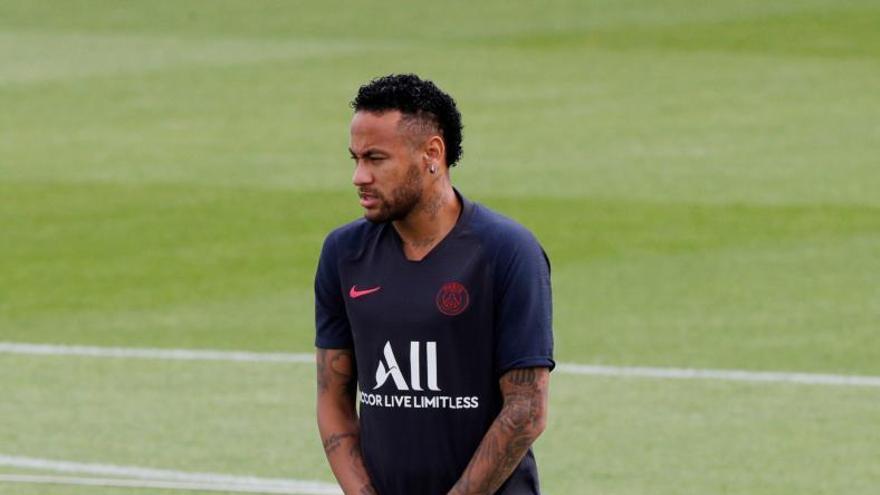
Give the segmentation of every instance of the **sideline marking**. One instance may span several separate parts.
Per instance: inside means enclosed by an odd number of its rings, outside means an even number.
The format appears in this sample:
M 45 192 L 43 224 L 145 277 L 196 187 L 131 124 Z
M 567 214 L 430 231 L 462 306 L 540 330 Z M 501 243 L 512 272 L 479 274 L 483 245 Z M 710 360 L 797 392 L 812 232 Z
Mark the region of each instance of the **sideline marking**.
M 314 363 L 314 355 L 303 353 L 280 353 L 204 350 L 144 348 L 130 348 L 58 345 L 0 342 L 0 353 L 34 355 L 67 356 L 126 358 L 177 360 L 233 361 L 238 362 L 275 362 L 298 363 Z
M 880 387 L 880 376 L 846 375 L 787 372 L 766 372 L 739 370 L 724 370 L 680 368 L 631 367 L 569 364 L 561 364 L 557 365 L 557 370 L 564 373 L 584 375 L 620 377 L 630 377 L 664 379 L 701 379 L 761 383 L 789 383 L 815 385 Z
M 268 478 L 249 476 L 236 476 L 216 473 L 175 471 L 171 470 L 107 464 L 74 462 L 19 456 L 0 455 L 0 466 L 44 470 L 63 473 L 127 477 L 129 482 L 144 482 L 190 484 L 198 484 L 215 487 L 216 491 L 231 491 L 235 488 L 253 493 L 282 493 L 312 495 L 337 495 L 341 493 L 337 485 L 325 482 L 276 478 Z M 120 478 L 120 482 L 127 481 Z M 258 489 L 264 491 L 254 492 Z
M 555 371 L 566 374 L 659 379 L 700 379 L 760 383 L 788 383 L 814 385 L 880 387 L 880 376 L 850 375 L 790 372 L 769 372 L 738 370 L 612 366 L 559 363 Z M 314 355 L 306 353 L 277 353 L 147 348 L 125 348 L 36 344 L 0 342 L 0 354 L 10 354 L 115 358 L 124 358 L 250 362 L 314 363 Z
M 0 475 L 0 483 L 54 484 L 59 485 L 135 488 L 145 488 L 175 490 L 210 491 L 223 492 L 269 494 L 294 494 L 299 495 L 340 494 L 340 491 L 299 491 L 269 486 L 229 485 L 208 483 L 164 481 L 157 480 L 109 478 L 91 478 L 64 476 L 14 475 Z

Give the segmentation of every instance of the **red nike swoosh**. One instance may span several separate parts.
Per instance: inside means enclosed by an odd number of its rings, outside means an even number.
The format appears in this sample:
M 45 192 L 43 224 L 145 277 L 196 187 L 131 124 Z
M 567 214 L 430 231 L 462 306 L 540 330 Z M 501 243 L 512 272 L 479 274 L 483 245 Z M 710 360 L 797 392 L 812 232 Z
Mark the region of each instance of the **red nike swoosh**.
M 378 286 L 373 288 L 361 290 L 357 290 L 355 285 L 351 287 L 349 294 L 351 298 L 356 298 L 376 292 L 380 290 L 382 286 Z

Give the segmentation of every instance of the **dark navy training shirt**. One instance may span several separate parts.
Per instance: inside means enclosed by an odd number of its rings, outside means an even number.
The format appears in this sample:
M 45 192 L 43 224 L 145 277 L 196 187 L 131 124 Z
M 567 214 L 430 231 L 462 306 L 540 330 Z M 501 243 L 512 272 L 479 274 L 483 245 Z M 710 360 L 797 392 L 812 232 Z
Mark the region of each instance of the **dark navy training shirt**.
M 379 495 L 445 495 L 462 474 L 488 428 L 502 408 L 499 377 L 510 369 L 526 367 L 553 367 L 550 274 L 549 260 L 534 236 L 522 226 L 456 193 L 462 203 L 461 215 L 452 231 L 419 262 L 405 258 L 401 239 L 391 223 L 372 223 L 361 218 L 332 232 L 324 242 L 315 280 L 317 348 L 354 348 L 360 394 L 361 446 L 365 465 Z M 509 495 L 539 494 L 538 475 L 531 449 L 498 493 Z

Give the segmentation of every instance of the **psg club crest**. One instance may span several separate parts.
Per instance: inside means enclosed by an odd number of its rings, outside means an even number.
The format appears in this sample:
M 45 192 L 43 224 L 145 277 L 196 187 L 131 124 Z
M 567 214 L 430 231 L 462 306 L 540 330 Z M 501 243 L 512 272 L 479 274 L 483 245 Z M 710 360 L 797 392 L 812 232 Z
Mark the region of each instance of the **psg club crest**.
M 461 284 L 457 282 L 446 282 L 440 289 L 436 297 L 436 303 L 440 312 L 449 316 L 455 316 L 463 312 L 467 307 L 469 303 L 469 295 L 465 287 Z

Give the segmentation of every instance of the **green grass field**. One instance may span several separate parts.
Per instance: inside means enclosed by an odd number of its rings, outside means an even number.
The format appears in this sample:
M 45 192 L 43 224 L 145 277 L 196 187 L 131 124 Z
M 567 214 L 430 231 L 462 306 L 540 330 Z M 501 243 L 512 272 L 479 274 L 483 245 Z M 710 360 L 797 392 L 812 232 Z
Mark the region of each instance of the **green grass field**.
M 519 220 L 537 233 L 553 262 L 557 359 L 567 363 L 880 375 L 880 3 L 868 0 L 831 0 L 700 2 L 694 0 L 556 1 L 522 5 L 494 0 L 485 2 L 71 1 L 0 1 L 0 342 L 292 352 L 312 352 L 312 279 L 321 241 L 329 229 L 359 216 L 347 148 L 350 100 L 361 83 L 388 72 L 419 72 L 456 96 L 465 122 L 465 156 L 452 178 L 463 193 Z M 880 388 L 601 377 L 556 373 L 553 378 L 550 427 L 535 447 L 546 493 L 631 495 L 734 494 L 876 494 L 880 483 Z M 0 354 L 0 455 L 270 477 L 332 481 L 314 425 L 313 370 L 309 364 L 166 361 Z M 0 483 L 0 494 L 142 494 L 153 490 Z M 0 474 L 40 472 L 0 465 Z

